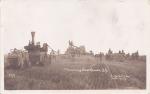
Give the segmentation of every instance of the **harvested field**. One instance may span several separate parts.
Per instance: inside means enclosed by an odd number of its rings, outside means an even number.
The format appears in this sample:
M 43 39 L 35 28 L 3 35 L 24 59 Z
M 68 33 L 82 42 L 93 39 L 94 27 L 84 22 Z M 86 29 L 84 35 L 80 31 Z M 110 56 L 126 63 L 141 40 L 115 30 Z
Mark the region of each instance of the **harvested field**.
M 50 64 L 47 63 L 43 66 L 34 66 L 24 69 L 17 69 L 17 70 L 5 68 L 5 89 L 8 90 L 84 90 L 95 89 L 99 90 L 120 89 L 145 89 L 146 87 L 146 64 L 145 62 L 133 60 L 127 61 L 122 62 L 108 61 L 104 59 L 103 60 L 99 60 L 99 58 L 97 58 L 89 56 L 85 56 L 73 58 L 72 59 L 60 57 L 61 56 L 57 56 L 57 59 Z M 4 63 L 7 64 L 7 62 Z

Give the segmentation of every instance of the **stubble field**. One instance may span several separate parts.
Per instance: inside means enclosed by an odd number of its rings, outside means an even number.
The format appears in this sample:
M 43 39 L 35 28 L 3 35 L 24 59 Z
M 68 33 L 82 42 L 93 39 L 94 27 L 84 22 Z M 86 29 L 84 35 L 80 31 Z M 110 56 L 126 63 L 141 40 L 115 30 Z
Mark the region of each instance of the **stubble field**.
M 55 61 L 54 59 L 51 64 L 47 63 L 43 66 L 34 66 L 24 69 L 9 69 L 5 68 L 4 75 L 5 73 L 5 89 L 8 90 L 84 90 L 95 89 L 99 90 L 108 89 L 145 89 L 146 87 L 146 64 L 145 62 L 133 60 L 127 61 L 122 62 L 110 61 L 104 59 L 100 60 L 101 59 L 89 56 L 85 56 L 72 58 L 66 58 L 61 56 L 57 56 Z

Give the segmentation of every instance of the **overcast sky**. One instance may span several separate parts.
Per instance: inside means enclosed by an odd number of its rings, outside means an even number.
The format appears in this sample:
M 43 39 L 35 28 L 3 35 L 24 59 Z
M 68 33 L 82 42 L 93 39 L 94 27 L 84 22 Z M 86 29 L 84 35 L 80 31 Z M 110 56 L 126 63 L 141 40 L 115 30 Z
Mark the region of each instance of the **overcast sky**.
M 149 42 L 150 38 L 150 1 L 146 0 L 3 0 L 2 7 L 2 25 L 4 32 L 3 31 L 4 37 L 4 53 L 8 53 L 10 49 L 15 48 L 21 49 L 26 45 L 31 38 L 30 32 L 35 31 L 36 33 L 35 38 L 37 43 L 39 40 L 41 43 L 46 42 L 55 50 L 60 49 L 61 52 L 64 52 L 68 46 L 68 41 L 71 40 L 73 41 L 75 45 L 79 46 L 80 45 L 85 45 L 87 51 L 92 50 L 95 52 L 101 51 L 106 52 L 110 47 L 114 51 L 122 50 L 123 48 L 127 52 L 134 52 L 138 49 L 140 53 L 145 54 L 150 50 Z

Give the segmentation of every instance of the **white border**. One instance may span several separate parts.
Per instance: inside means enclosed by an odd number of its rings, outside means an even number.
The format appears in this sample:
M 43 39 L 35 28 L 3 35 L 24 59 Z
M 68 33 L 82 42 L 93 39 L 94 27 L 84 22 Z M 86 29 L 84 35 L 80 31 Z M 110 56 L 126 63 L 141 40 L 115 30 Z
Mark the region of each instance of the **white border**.
M 146 90 L 4 90 L 4 60 L 3 47 L 4 39 L 3 41 L 4 37 L 3 38 L 4 27 L 3 29 L 1 24 L 0 27 L 0 34 L 1 32 L 0 37 L 0 93 L 5 94 L 30 94 L 28 93 L 33 94 L 35 93 L 36 94 L 46 93 L 44 94 L 61 94 L 59 93 L 64 94 L 76 94 L 80 93 L 81 94 L 86 94 L 84 93 L 89 94 L 150 94 L 150 61 L 149 63 L 150 57 L 150 53 L 149 49 L 147 49 L 149 52 L 146 56 L 147 59 L 146 64 L 147 62 L 146 66 L 147 64 L 146 68 L 147 72 L 145 73 L 147 73 L 146 78 L 147 78 L 146 83 L 147 81 L 146 86 Z
M 3 92 L 4 88 L 4 61 L 3 48 L 3 28 L 0 28 L 1 30 L 0 34 L 1 32 L 0 36 L 1 34 L 0 39 L 0 47 L 1 45 L 0 50 L 0 73 L 1 71 L 0 76 L 0 81 L 1 79 L 0 84 L 1 82 L 0 87 L 0 92 Z

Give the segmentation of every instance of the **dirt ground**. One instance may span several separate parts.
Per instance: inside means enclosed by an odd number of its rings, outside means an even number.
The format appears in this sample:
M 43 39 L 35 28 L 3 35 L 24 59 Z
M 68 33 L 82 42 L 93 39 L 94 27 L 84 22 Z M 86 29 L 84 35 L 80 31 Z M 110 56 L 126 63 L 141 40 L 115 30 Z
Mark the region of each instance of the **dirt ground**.
M 104 59 L 100 60 L 101 59 L 93 57 L 89 56 L 85 56 L 73 58 L 65 58 L 60 56 L 55 59 L 57 60 L 53 60 L 51 64 L 47 63 L 43 66 L 34 66 L 24 69 L 9 69 L 5 68 L 5 89 L 8 90 L 84 90 L 95 89 L 99 90 L 108 89 L 108 90 L 115 89 L 145 89 L 146 87 L 146 62 L 139 61 L 133 60 L 121 62 L 113 61 L 108 61 Z

